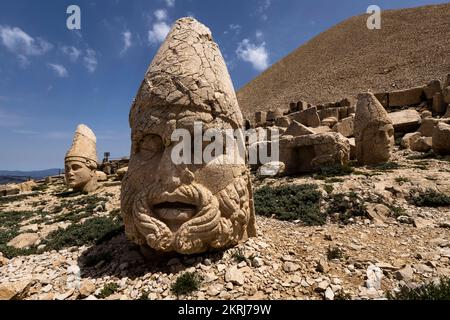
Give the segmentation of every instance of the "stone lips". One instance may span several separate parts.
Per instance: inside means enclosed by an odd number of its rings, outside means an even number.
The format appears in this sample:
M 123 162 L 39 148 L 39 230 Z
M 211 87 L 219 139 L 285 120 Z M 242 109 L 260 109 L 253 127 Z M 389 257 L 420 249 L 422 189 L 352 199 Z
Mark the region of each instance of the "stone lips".
M 176 128 L 191 130 L 195 121 L 201 121 L 204 129 L 238 129 L 243 127 L 243 119 L 226 66 L 217 44 L 213 42 L 210 30 L 192 18 L 182 18 L 175 23 L 149 67 L 131 108 L 129 120 L 132 131 L 132 146 L 128 171 L 122 182 L 121 207 L 127 236 L 136 243 L 163 252 L 175 251 L 185 254 L 192 254 L 232 246 L 256 234 L 251 185 L 248 170 L 244 164 L 228 166 L 209 165 L 175 165 L 170 155 L 175 145 L 170 138 Z

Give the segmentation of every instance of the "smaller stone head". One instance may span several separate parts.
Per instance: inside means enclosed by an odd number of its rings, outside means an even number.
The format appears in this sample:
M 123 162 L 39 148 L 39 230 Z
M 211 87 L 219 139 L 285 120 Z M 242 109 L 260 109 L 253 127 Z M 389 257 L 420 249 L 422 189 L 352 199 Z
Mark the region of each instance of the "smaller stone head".
M 74 136 L 72 145 L 65 157 L 65 176 L 67 185 L 76 191 L 80 191 L 89 193 L 94 191 L 98 188 L 96 172 L 97 166 L 96 143 L 96 138 L 91 129 L 84 125 L 79 125 Z
M 386 162 L 390 159 L 392 147 L 394 143 L 394 128 L 392 122 L 389 118 L 385 109 L 371 92 L 358 95 L 358 101 L 356 109 L 356 113 L 354 123 L 354 127 L 356 147 L 356 154 L 358 162 L 362 164 L 376 164 Z

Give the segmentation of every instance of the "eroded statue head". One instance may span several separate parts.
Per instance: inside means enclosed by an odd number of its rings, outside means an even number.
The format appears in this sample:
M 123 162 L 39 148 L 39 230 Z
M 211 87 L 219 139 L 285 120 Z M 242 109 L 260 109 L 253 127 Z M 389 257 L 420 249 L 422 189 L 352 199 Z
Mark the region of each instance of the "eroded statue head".
M 74 136 L 72 145 L 65 157 L 65 177 L 67 185 L 74 190 L 89 193 L 94 191 L 98 188 L 96 172 L 97 165 L 96 144 L 96 139 L 95 135 L 90 128 L 82 124 L 78 126 Z
M 394 128 L 392 122 L 389 118 L 385 109 L 372 93 L 359 94 L 354 123 L 354 127 L 356 147 L 356 154 L 358 162 L 362 164 L 377 164 L 386 162 L 390 159 L 392 147 L 394 144 Z
M 215 162 L 192 164 L 188 163 L 176 164 L 171 157 L 176 144 L 171 138 L 175 129 L 184 129 L 192 134 L 194 130 L 194 122 L 201 123 L 204 131 L 212 128 L 220 130 L 242 128 L 243 120 L 229 75 L 218 46 L 213 40 L 209 29 L 192 18 L 182 18 L 175 23 L 151 64 L 132 106 L 129 119 L 132 132 L 132 144 L 129 167 L 122 184 L 121 206 L 127 236 L 135 242 L 162 252 L 175 251 L 184 254 L 190 254 L 228 247 L 255 235 L 254 214 L 251 184 L 247 168 L 244 163 L 220 164 Z

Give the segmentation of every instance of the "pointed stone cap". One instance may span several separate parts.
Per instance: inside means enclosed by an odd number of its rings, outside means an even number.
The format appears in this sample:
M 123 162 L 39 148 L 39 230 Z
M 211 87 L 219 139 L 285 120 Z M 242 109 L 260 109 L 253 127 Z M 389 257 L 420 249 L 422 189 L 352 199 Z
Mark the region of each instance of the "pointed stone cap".
M 97 163 L 96 142 L 96 137 L 92 130 L 84 124 L 80 124 L 77 128 L 75 132 L 73 140 L 72 145 L 68 152 L 66 153 L 65 160 L 81 158 L 91 160 Z
M 359 94 L 356 108 L 356 112 L 354 122 L 354 131 L 359 133 L 370 124 L 392 124 L 392 122 L 389 118 L 387 111 L 385 109 L 374 95 L 372 92 L 366 92 L 368 93 Z
M 213 41 L 211 31 L 205 26 L 193 18 L 187 17 L 176 21 L 153 60 L 150 66 L 132 107 L 130 114 L 130 125 L 140 117 L 140 112 L 146 108 L 155 108 L 160 115 L 166 106 L 180 106 L 180 111 L 189 109 L 195 112 L 205 112 L 211 114 L 214 119 L 219 118 L 223 121 L 231 124 L 233 128 L 243 127 L 243 119 L 229 73 L 219 48 L 217 44 Z

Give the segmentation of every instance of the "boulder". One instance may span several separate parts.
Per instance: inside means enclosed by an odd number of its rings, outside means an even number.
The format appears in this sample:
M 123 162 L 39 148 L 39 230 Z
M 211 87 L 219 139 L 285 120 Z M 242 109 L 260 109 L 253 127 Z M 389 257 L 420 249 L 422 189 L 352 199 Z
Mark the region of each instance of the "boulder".
M 440 122 L 434 127 L 432 139 L 432 148 L 435 153 L 443 155 L 447 155 L 450 154 L 450 125 L 446 124 L 447 123 Z
M 444 88 L 443 93 L 444 101 L 446 104 L 450 104 L 450 86 L 446 86 L 448 87 Z
M 354 116 L 350 116 L 350 117 L 345 118 L 340 121 L 333 126 L 332 130 L 335 132 L 341 133 L 344 137 L 349 137 L 353 136 L 354 132 Z
M 283 127 L 285 128 L 289 127 L 290 123 L 291 123 L 291 119 L 287 116 L 284 116 L 276 118 L 275 123 L 275 125 L 279 127 Z
M 411 149 L 411 145 L 416 141 L 421 138 L 421 133 L 419 132 L 415 132 L 411 133 L 406 133 L 402 139 L 401 144 L 402 148 L 409 149 Z
M 31 180 L 30 181 L 24 182 L 16 185 L 20 190 L 20 192 L 30 192 L 34 189 L 33 188 L 37 186 L 37 183 L 35 181 Z
M 403 106 L 416 105 L 421 103 L 423 99 L 424 93 L 424 87 L 416 87 L 407 89 L 389 92 L 387 96 L 388 102 L 387 107 L 394 107 Z
M 334 107 L 332 108 L 331 108 L 319 110 L 318 111 L 319 118 L 322 120 L 330 117 L 338 119 L 339 117 L 339 109 Z
M 265 124 L 267 120 L 267 112 L 263 111 L 259 111 L 255 113 L 255 125 L 256 127 L 261 126 Z
M 322 125 L 325 126 L 329 126 L 327 127 L 332 128 L 338 121 L 339 120 L 335 117 L 328 117 L 322 120 Z
M 339 115 L 338 119 L 340 120 L 348 117 L 349 115 L 349 107 L 342 107 L 338 109 Z
M 283 136 L 288 136 L 286 135 L 295 136 L 293 137 L 311 134 L 314 134 L 315 132 L 309 128 L 298 122 L 294 120 L 293 120 L 289 127 L 287 129 L 284 133 Z
M 441 84 L 439 80 L 433 80 L 425 87 L 424 88 L 424 93 L 427 100 L 432 100 L 436 93 L 441 93 Z
M 37 243 L 40 239 L 40 237 L 38 233 L 23 233 L 10 240 L 7 245 L 16 248 L 21 249 L 29 247 L 31 247 Z
M 450 104 L 448 105 L 447 106 L 446 113 L 444 114 L 442 118 L 444 118 L 446 119 L 450 118 Z
M 285 171 L 285 164 L 282 162 L 276 161 L 272 161 L 274 162 L 270 162 L 266 163 L 259 167 L 256 174 L 258 177 L 277 176 L 283 175 Z
M 128 167 L 124 167 L 117 170 L 117 175 L 120 180 L 122 180 L 125 175 L 128 171 Z
M 426 118 L 421 120 L 421 124 L 418 130 L 419 133 L 423 136 L 428 137 L 432 137 L 434 127 L 438 124 L 439 120 L 438 119 L 430 118 Z
M 389 119 L 392 121 L 394 128 L 394 132 L 401 132 L 406 133 L 415 131 L 419 128 L 421 119 L 420 115 L 417 111 L 412 109 L 407 109 L 409 110 L 405 110 L 389 113 L 388 114 Z
M 316 127 L 320 126 L 320 118 L 318 114 L 317 109 L 316 107 L 309 108 L 309 109 L 290 114 L 289 116 L 291 119 L 310 127 Z
M 442 94 L 440 91 L 433 96 L 432 109 L 433 113 L 438 114 L 442 114 L 446 112 L 446 104 L 444 103 L 444 99 Z
M 96 171 L 97 179 L 97 181 L 107 181 L 108 179 L 107 174 L 101 171 Z
M 0 185 L 0 196 L 4 196 L 15 195 L 20 193 L 20 188 L 13 184 L 9 184 L 5 185 Z
M 432 137 L 419 137 L 419 138 L 411 142 L 410 148 L 412 151 L 423 152 L 427 152 L 432 149 Z
M 348 163 L 350 156 L 350 146 L 347 139 L 340 134 L 334 133 L 329 133 L 306 135 L 295 137 L 287 136 L 280 139 L 280 161 L 284 163 L 286 167 L 286 174 L 292 174 L 309 172 L 313 172 L 317 170 L 321 167 L 340 165 L 344 165 Z
M 274 110 L 269 110 L 267 113 L 267 119 L 266 117 L 267 122 L 274 122 L 278 117 L 282 117 L 283 115 L 283 111 L 281 109 L 277 108 Z
M 231 266 L 233 267 L 228 268 L 225 274 L 225 282 L 231 282 L 232 284 L 241 286 L 244 285 L 245 281 L 245 279 L 244 274 L 235 266 Z
M 21 281 L 13 282 L 5 282 L 0 284 L 0 300 L 20 300 L 24 299 L 27 295 L 31 287 L 35 282 L 34 280 L 30 279 Z
M 319 127 L 311 128 L 311 129 L 315 134 L 324 133 L 332 132 L 332 129 L 328 126 L 317 126 Z
M 420 113 L 421 119 L 424 119 L 432 117 L 432 112 L 428 110 L 425 110 Z

